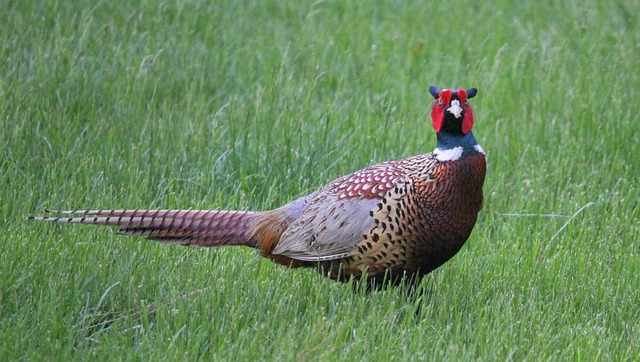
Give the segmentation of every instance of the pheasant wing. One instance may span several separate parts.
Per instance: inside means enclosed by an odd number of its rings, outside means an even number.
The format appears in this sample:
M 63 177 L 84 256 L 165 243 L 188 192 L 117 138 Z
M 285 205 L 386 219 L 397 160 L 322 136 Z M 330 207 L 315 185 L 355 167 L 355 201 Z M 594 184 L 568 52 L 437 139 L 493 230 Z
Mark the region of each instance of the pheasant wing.
M 321 261 L 341 259 L 351 254 L 358 243 L 376 227 L 374 215 L 374 210 L 378 211 L 383 199 L 398 189 L 397 184 L 403 184 L 407 182 L 404 168 L 399 163 L 387 162 L 366 168 L 353 174 L 345 176 L 334 181 L 313 195 L 308 206 L 287 230 L 271 253 L 305 261 Z

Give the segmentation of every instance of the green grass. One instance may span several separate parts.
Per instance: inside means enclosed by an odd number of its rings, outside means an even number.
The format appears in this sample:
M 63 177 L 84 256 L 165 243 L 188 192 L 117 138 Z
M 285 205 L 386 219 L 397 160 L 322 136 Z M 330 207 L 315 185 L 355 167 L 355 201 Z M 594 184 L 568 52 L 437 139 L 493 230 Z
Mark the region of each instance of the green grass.
M 280 1 L 180 2 L 9 1 L 0 3 L 0 261 L 0 359 L 5 360 L 207 360 L 337 360 L 640 360 L 640 102 L 640 5 L 635 1 L 604 2 L 571 0 L 563 2 L 432 2 Z M 246 248 L 192 249 L 115 236 L 106 229 L 27 222 L 25 217 L 49 208 L 203 208 L 270 209 L 307 193 L 337 177 L 377 162 L 432 151 L 436 142 L 427 117 L 432 100 L 427 90 L 429 85 L 479 88 L 474 100 L 475 134 L 489 156 L 485 206 L 470 240 L 457 257 L 425 278 L 416 293 L 397 288 L 368 293 L 328 280 L 310 270 L 291 270 L 273 265 Z

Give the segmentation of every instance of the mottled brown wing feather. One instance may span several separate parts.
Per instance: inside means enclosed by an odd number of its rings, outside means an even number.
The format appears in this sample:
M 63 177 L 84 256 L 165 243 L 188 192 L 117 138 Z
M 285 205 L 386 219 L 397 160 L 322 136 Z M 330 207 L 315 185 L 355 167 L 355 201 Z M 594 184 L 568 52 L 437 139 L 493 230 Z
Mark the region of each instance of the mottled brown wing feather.
M 357 245 L 367 238 L 377 226 L 374 211 L 389 192 L 396 193 L 398 185 L 405 185 L 411 181 L 407 179 L 407 172 L 415 165 L 424 165 L 424 159 L 429 158 L 428 154 L 405 159 L 401 163 L 387 162 L 375 165 L 335 180 L 319 191 L 309 202 L 309 206 L 282 236 L 272 253 L 306 261 L 322 261 L 342 259 L 353 254 Z M 430 168 L 434 162 L 430 162 Z

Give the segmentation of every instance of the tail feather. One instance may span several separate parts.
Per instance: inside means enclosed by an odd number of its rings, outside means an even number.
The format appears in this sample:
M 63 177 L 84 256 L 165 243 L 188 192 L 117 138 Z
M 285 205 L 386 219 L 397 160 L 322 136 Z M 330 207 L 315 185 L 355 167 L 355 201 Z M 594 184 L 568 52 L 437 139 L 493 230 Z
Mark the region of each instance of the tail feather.
M 163 242 L 208 247 L 224 245 L 243 245 L 256 247 L 256 241 L 252 239 L 250 230 L 251 222 L 259 212 L 243 211 L 211 210 L 72 210 L 68 211 L 49 211 L 72 216 L 68 217 L 58 217 L 42 216 L 28 217 L 32 220 L 51 221 L 65 223 L 76 223 L 96 225 L 119 226 L 118 233 L 142 237 Z

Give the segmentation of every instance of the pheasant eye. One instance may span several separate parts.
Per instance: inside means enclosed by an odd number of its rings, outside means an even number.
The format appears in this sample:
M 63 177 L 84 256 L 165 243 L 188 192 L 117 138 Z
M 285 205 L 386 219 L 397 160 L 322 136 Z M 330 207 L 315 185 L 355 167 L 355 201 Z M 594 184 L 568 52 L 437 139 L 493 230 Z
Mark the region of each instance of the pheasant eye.
M 444 89 L 440 94 L 440 103 L 446 105 L 447 107 L 450 103 L 452 96 L 452 91 L 448 89 Z

